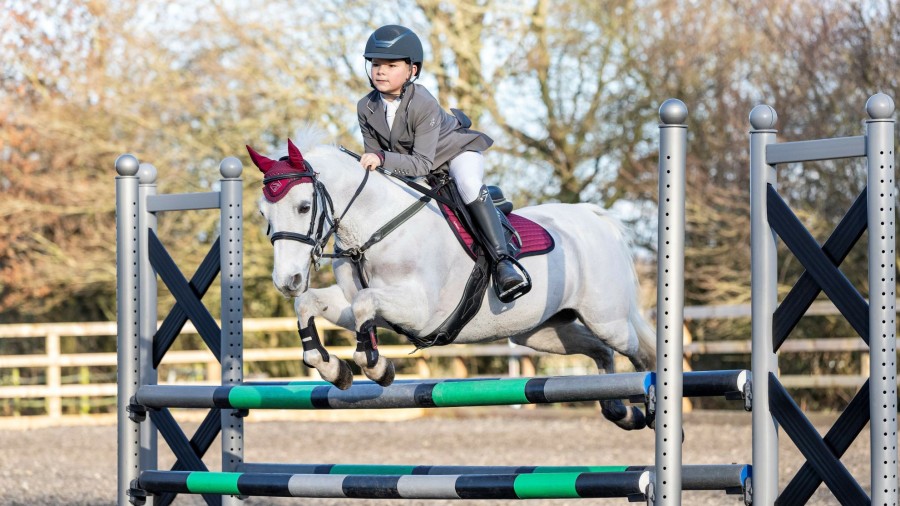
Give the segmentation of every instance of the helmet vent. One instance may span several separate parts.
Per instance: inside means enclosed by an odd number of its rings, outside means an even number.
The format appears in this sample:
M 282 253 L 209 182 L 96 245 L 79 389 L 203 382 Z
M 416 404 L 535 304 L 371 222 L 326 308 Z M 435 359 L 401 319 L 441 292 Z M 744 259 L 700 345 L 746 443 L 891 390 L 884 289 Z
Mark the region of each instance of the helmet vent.
M 412 32 L 406 32 L 393 39 L 389 40 L 382 40 L 374 39 L 375 46 L 379 48 L 389 48 L 393 46 L 399 40 L 407 35 Z

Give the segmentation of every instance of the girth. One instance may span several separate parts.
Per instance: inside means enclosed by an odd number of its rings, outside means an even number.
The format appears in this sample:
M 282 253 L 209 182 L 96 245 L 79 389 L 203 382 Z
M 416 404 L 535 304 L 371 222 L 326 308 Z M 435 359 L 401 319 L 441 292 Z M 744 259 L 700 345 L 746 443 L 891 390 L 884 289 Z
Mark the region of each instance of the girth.
M 490 281 L 490 260 L 482 253 L 477 259 L 468 280 L 462 297 L 460 301 L 445 321 L 437 328 L 427 335 L 419 336 L 414 332 L 392 323 L 386 322 L 394 331 L 404 336 L 419 349 L 450 344 L 454 341 L 464 327 L 477 313 L 481 306 Z

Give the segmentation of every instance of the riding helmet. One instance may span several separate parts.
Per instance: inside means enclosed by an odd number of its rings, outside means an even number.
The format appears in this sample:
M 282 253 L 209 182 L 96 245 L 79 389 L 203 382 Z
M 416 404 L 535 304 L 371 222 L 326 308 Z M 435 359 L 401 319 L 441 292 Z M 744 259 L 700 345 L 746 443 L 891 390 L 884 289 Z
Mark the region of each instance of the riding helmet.
M 365 48 L 364 57 L 370 61 L 375 58 L 393 60 L 402 59 L 407 60 L 412 64 L 417 65 L 416 78 L 421 71 L 424 54 L 423 47 L 419 38 L 411 29 L 398 25 L 387 25 L 379 28 L 372 33 L 368 39 Z

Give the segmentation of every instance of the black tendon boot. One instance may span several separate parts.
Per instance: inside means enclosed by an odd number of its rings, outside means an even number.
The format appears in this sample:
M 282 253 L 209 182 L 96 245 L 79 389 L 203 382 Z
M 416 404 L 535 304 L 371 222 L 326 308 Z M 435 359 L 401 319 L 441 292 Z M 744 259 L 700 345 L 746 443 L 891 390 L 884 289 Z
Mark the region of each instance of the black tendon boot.
M 507 248 L 504 231 L 497 212 L 485 186 L 482 186 L 477 199 L 466 206 L 475 223 L 480 229 L 487 243 L 484 244 L 487 254 L 491 259 L 494 266 L 493 274 L 495 289 L 500 300 L 508 303 L 530 291 L 531 285 L 516 268 L 513 264 Z

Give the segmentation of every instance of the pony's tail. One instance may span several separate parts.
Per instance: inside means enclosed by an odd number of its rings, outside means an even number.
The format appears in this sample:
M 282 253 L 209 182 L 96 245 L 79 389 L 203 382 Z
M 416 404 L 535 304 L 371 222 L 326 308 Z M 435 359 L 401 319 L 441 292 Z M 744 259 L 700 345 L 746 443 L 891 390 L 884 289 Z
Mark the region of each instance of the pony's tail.
M 642 314 L 640 307 L 640 284 L 632 253 L 630 238 L 623 224 L 598 206 L 594 206 L 594 213 L 599 217 L 609 222 L 620 238 L 618 242 L 622 248 L 622 253 L 627 260 L 631 267 L 630 272 L 633 285 L 629 313 L 629 322 L 636 334 L 638 341 L 638 353 L 631 360 L 635 367 L 642 370 L 656 370 L 656 354 L 657 342 L 656 329 L 650 326 Z
M 638 356 L 641 363 L 647 370 L 655 370 L 657 357 L 656 351 L 657 347 L 656 331 L 648 323 L 641 313 L 637 305 L 633 305 L 630 310 L 629 319 L 631 324 L 635 331 L 638 338 Z

